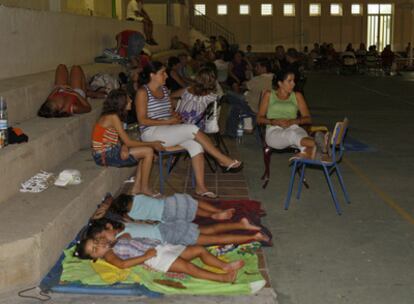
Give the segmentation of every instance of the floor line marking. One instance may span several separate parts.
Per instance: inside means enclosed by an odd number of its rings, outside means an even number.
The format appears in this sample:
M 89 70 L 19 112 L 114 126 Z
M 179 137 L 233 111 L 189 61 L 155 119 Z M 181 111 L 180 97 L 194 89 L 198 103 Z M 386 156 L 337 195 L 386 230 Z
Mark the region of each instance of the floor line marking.
M 344 163 L 352 169 L 356 175 L 357 175 L 376 193 L 377 193 L 384 202 L 395 211 L 408 222 L 414 225 L 414 218 L 395 201 L 386 193 L 379 188 L 358 166 L 354 164 L 350 161 L 346 159 L 343 159 Z
M 396 97 L 382 92 L 375 89 L 370 88 L 366 86 L 358 84 L 354 82 L 350 82 L 355 86 L 364 89 L 368 91 L 370 91 L 379 95 L 382 96 L 386 97 L 391 98 L 394 100 L 398 100 L 402 102 L 413 106 L 414 104 L 414 103 L 403 99 L 404 98 L 398 97 Z

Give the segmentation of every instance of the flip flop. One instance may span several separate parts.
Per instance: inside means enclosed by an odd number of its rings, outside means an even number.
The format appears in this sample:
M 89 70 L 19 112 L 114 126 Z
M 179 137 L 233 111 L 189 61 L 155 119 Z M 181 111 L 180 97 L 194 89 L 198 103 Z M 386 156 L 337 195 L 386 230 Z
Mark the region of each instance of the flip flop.
M 200 192 L 195 192 L 195 194 L 201 197 L 209 198 L 212 199 L 216 199 L 218 197 L 215 193 L 210 191 L 205 191 L 207 192 L 198 193 Z

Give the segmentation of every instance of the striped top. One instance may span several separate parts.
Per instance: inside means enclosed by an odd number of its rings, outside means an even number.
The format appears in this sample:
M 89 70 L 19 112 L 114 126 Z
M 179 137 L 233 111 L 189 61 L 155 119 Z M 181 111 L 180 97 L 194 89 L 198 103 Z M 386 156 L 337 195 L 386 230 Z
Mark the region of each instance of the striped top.
M 164 86 L 162 87 L 163 97 L 159 98 L 155 97 L 150 90 L 147 85 L 144 85 L 145 91 L 146 89 L 148 99 L 147 104 L 147 116 L 149 119 L 160 120 L 165 120 L 171 118 L 171 106 L 168 89 Z M 140 125 L 140 131 L 143 132 L 150 126 Z
M 111 148 L 114 146 L 119 144 L 119 137 L 118 133 L 115 128 L 105 128 L 98 124 L 95 124 L 92 135 L 92 146 L 93 150 L 99 153 L 101 153 L 106 150 Z
M 136 257 L 142 256 L 151 248 L 155 248 L 156 246 L 161 244 L 161 242 L 157 240 L 154 240 L 146 238 L 135 238 L 131 239 L 119 238 L 116 243 L 112 249 L 116 256 L 123 260 Z

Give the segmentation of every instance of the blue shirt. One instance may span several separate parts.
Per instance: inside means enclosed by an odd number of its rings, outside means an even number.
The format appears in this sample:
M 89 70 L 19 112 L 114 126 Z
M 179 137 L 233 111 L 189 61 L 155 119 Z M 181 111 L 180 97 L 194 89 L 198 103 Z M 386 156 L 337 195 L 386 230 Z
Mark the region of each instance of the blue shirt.
M 117 235 L 117 237 L 125 233 L 126 233 L 130 234 L 132 238 L 146 238 L 156 240 L 163 242 L 163 241 L 158 225 L 154 225 L 139 223 L 125 223 L 125 229 Z
M 139 220 L 144 220 L 161 221 L 164 209 L 165 200 L 154 198 L 142 194 L 140 195 L 135 195 L 133 201 L 132 206 L 130 211 L 128 214 L 132 219 Z

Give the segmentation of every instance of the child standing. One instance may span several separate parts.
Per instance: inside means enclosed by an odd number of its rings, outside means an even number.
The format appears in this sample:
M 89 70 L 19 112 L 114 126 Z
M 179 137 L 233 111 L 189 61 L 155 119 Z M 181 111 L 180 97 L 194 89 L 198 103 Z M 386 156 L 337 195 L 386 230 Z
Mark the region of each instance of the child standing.
M 137 165 L 139 159 L 143 159 L 138 165 L 135 179 L 135 183 L 132 189 L 132 193 L 143 193 L 153 197 L 154 194 L 149 186 L 149 180 L 153 159 L 154 149 L 159 151 L 164 149 L 160 141 L 144 142 L 130 139 L 123 127 L 123 121 L 126 119 L 127 113 L 131 108 L 131 100 L 123 90 L 112 90 L 104 103 L 103 110 L 101 115 L 94 127 L 92 135 L 92 141 L 93 157 L 96 163 L 101 166 L 108 166 L 121 167 Z

